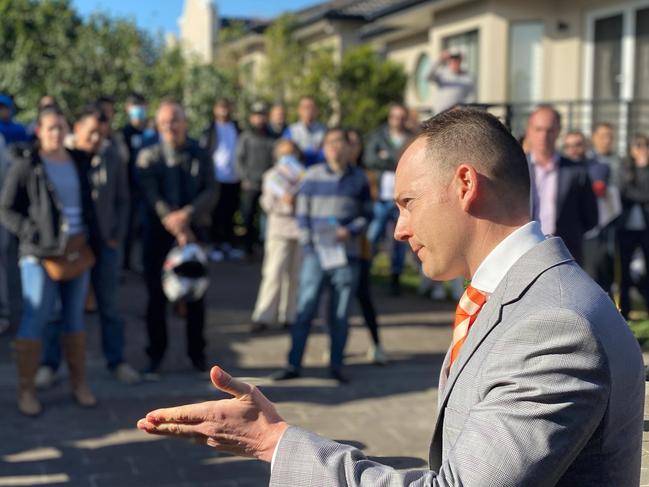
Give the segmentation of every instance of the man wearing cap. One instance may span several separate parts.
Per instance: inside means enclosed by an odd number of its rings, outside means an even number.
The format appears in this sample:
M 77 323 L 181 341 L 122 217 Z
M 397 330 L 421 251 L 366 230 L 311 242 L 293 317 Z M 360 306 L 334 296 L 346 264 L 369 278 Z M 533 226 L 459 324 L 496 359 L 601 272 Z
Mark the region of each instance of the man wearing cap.
M 443 51 L 439 60 L 433 64 L 428 76 L 428 80 L 436 85 L 437 89 L 433 108 L 435 113 L 439 113 L 461 103 L 466 103 L 473 102 L 475 97 L 475 84 L 472 76 L 467 72 L 462 69 L 462 54 L 458 52 L 450 52 L 446 50 Z
M 25 142 L 29 141 L 29 137 L 24 126 L 13 121 L 13 118 L 15 114 L 15 107 L 12 98 L 4 93 L 0 93 L 0 135 L 2 135 L 7 146 L 8 145 L 19 142 Z
M 267 106 L 262 102 L 256 102 L 252 104 L 248 120 L 249 125 L 238 140 L 235 160 L 237 174 L 241 182 L 241 213 L 246 230 L 245 249 L 247 256 L 253 255 L 254 246 L 258 239 L 257 231 L 255 227 L 255 218 L 258 213 L 263 174 L 273 165 L 273 158 L 274 138 L 268 133 L 267 122 Z

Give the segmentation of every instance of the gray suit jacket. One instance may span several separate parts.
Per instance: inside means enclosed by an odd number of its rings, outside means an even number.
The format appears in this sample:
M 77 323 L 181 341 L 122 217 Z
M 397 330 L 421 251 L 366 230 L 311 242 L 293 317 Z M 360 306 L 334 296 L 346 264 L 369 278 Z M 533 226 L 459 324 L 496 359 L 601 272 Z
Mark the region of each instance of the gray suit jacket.
M 357 449 L 330 441 L 296 427 L 289 428 L 280 442 L 270 481 L 271 486 L 513 486 L 585 486 L 636 487 L 639 483 L 644 401 L 644 378 L 641 354 L 636 340 L 608 297 L 575 262 L 560 238 L 551 238 L 537 245 L 517 261 L 488 300 L 473 326 L 448 378 L 441 376 L 439 396 L 439 413 L 430 450 L 430 470 L 400 472 L 368 460 Z

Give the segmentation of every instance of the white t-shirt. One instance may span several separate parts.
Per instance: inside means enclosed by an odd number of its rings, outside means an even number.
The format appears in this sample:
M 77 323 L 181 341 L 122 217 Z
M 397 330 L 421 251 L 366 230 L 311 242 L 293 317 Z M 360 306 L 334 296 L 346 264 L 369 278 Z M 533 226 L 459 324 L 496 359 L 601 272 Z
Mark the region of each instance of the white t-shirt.
M 238 136 L 235 126 L 233 122 L 221 123 L 217 122 L 215 125 L 216 134 L 218 143 L 213 156 L 215 171 L 215 177 L 218 182 L 227 183 L 235 183 L 239 181 L 235 168 L 235 156 Z

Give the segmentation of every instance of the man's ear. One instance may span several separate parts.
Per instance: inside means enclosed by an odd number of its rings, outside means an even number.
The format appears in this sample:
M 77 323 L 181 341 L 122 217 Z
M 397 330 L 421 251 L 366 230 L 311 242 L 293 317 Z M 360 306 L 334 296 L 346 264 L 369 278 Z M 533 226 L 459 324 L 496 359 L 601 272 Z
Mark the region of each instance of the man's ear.
M 455 175 L 457 196 L 458 196 L 462 209 L 468 213 L 476 200 L 477 200 L 479 187 L 479 177 L 477 172 L 473 166 L 466 163 L 462 163 L 457 167 Z

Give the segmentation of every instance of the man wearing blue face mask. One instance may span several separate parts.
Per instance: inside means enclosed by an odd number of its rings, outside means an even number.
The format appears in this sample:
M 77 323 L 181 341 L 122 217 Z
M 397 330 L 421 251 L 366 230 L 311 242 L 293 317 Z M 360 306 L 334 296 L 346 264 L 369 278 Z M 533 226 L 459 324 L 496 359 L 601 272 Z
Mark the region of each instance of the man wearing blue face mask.
M 123 269 L 131 269 L 131 256 L 134 243 L 140 236 L 145 213 L 143 203 L 136 179 L 135 161 L 141 148 L 155 144 L 158 140 L 157 133 L 153 129 L 148 127 L 147 110 L 147 104 L 145 98 L 140 94 L 134 92 L 127 97 L 125 107 L 128 117 L 128 122 L 122 129 L 122 134 L 128 153 L 128 171 L 132 210 L 129 214 L 129 221 L 127 234 L 124 240 L 123 259 Z M 142 267 L 139 265 L 134 268 Z

